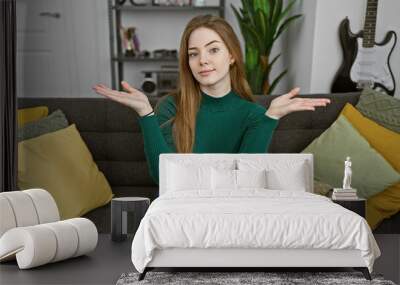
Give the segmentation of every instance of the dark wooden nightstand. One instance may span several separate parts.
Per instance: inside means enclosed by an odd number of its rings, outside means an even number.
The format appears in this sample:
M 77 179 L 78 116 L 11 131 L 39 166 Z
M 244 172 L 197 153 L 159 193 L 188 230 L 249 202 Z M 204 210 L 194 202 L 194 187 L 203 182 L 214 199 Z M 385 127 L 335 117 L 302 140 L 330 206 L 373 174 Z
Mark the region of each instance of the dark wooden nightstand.
M 365 218 L 366 204 L 366 200 L 360 198 L 356 200 L 342 200 L 332 199 L 333 202 L 338 204 L 345 208 L 350 210 Z

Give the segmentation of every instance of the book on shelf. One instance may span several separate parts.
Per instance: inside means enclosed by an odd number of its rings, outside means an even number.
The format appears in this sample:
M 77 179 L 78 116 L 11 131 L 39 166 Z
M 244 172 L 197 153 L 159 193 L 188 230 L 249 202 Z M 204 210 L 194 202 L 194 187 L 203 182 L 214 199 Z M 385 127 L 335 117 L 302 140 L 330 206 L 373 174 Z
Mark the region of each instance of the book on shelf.
M 357 197 L 342 197 L 336 198 L 338 197 L 332 197 L 332 200 L 348 201 L 358 201 L 361 200 Z
M 336 193 L 357 193 L 357 190 L 352 188 L 353 189 L 346 189 L 338 188 L 334 188 L 333 192 Z
M 343 194 L 339 193 L 333 193 L 332 195 L 332 199 L 337 200 L 358 200 L 359 198 L 356 193 L 350 194 L 352 193 L 347 193 Z
M 355 193 L 333 193 L 333 195 L 335 195 L 337 197 L 357 197 L 357 194 Z

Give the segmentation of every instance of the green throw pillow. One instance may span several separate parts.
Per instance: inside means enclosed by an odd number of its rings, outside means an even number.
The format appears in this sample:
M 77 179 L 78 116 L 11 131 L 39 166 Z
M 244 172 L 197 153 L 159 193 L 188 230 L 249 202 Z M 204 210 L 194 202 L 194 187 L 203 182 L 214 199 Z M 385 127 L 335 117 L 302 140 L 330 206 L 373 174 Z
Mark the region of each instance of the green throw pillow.
M 41 135 L 59 130 L 68 127 L 68 122 L 64 114 L 61 110 L 56 110 L 48 116 L 33 122 L 26 123 L 23 127 L 19 128 L 17 134 L 18 142 L 40 136 Z
M 341 188 L 344 175 L 344 162 L 347 156 L 350 156 L 352 161 L 352 179 L 351 186 L 356 189 L 359 197 L 367 198 L 384 190 L 389 186 L 400 181 L 400 174 L 377 152 L 368 143 L 354 128 L 342 114 L 325 132 L 302 151 L 304 153 L 312 153 L 314 156 L 314 179 L 325 182 L 337 188 Z
M 359 100 L 356 107 L 362 114 L 381 125 L 385 127 L 398 133 L 400 133 L 400 99 L 398 99 L 370 88 L 365 88 L 362 92 Z

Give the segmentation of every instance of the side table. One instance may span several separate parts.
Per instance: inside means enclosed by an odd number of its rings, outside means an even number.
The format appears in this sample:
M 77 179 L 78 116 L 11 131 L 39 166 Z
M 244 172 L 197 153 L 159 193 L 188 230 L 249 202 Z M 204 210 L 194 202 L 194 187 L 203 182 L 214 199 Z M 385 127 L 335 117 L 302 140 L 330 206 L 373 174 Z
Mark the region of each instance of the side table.
M 350 210 L 356 213 L 362 217 L 365 218 L 366 216 L 365 212 L 366 210 L 366 200 L 361 198 L 357 198 L 359 199 L 349 200 L 344 200 L 336 199 L 332 199 L 333 202 L 338 204 L 345 208 Z
M 127 212 L 133 212 L 134 218 L 134 234 L 139 226 L 141 220 L 145 214 L 150 204 L 150 199 L 145 197 L 120 197 L 112 199 L 111 204 L 111 239 L 114 241 L 124 241 L 127 237 Z

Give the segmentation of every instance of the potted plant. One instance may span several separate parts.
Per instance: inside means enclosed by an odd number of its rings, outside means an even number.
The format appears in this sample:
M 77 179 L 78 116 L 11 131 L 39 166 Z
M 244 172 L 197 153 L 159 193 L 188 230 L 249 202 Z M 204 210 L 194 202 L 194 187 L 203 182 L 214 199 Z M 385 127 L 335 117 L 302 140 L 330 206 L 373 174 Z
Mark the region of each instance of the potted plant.
M 262 94 L 266 95 L 270 94 L 283 76 L 287 73 L 287 68 L 283 71 L 270 83 L 269 75 L 273 65 L 281 55 L 281 52 L 270 61 L 270 54 L 274 42 L 289 25 L 289 24 L 303 15 L 299 14 L 288 17 L 288 13 L 292 8 L 296 0 L 291 0 L 287 6 L 283 8 L 283 0 L 241 0 L 242 6 L 238 11 L 231 3 L 231 6 L 238 21 L 241 33 L 245 41 L 245 66 L 247 79 L 254 94 Z

